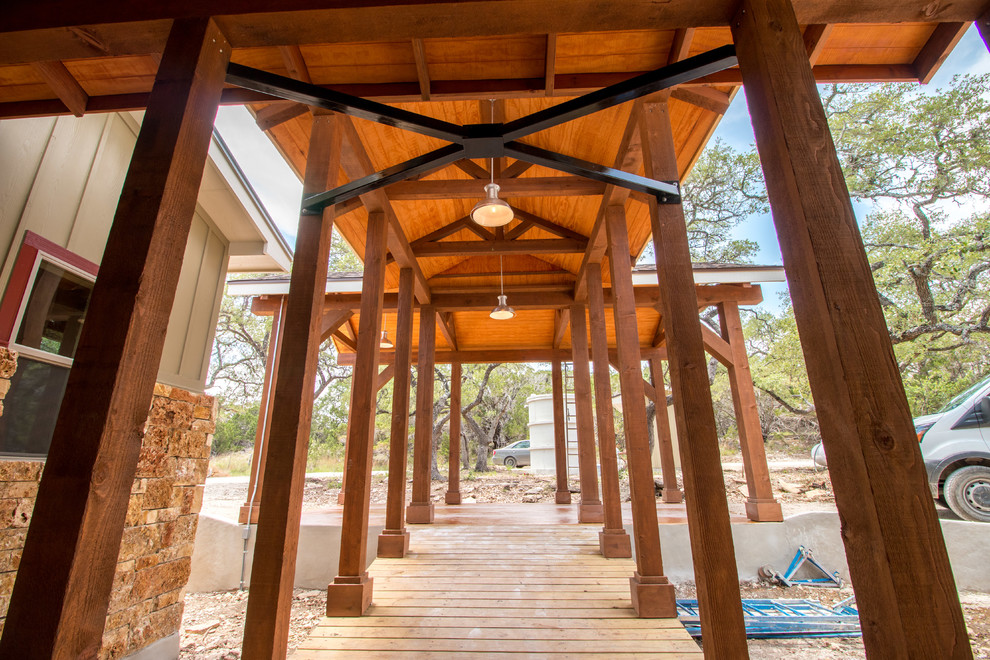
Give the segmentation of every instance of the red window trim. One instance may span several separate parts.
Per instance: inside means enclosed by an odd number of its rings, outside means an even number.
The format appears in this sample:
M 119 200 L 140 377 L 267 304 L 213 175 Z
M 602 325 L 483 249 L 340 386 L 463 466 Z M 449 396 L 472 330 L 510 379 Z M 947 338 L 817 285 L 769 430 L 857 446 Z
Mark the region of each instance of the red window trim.
M 21 304 L 29 286 L 35 262 L 39 253 L 59 260 L 91 275 L 96 278 L 99 269 L 98 265 L 31 231 L 26 230 L 3 297 L 0 303 L 0 346 L 8 347 L 13 340 L 14 327 Z

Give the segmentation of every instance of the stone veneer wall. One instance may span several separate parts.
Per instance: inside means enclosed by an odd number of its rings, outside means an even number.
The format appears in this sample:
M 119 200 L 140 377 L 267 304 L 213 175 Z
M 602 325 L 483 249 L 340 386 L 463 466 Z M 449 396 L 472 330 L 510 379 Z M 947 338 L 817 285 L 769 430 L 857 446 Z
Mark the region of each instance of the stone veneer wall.
M 178 632 L 182 618 L 184 589 L 188 579 L 216 415 L 215 399 L 160 384 L 156 386 L 131 495 L 118 560 L 100 658 L 110 660 L 123 657 Z M 43 467 L 42 461 L 0 459 L 0 616 L 5 615 Z M 0 403 L 14 369 L 5 368 L 12 354 L 0 347 Z

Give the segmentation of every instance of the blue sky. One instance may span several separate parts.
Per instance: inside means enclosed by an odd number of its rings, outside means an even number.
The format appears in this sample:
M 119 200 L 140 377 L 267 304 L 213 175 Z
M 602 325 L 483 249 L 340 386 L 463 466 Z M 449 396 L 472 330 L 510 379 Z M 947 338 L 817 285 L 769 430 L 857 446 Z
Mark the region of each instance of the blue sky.
M 294 244 L 302 187 L 300 182 L 268 139 L 257 127 L 249 112 L 243 106 L 221 107 L 217 117 L 216 125 L 274 220 L 290 243 Z M 980 74 L 990 72 L 990 54 L 973 25 L 967 32 L 931 82 L 924 90 L 933 92 L 950 81 L 954 74 Z M 713 135 L 739 150 L 747 150 L 754 144 L 754 137 L 743 90 L 741 89 Z M 767 215 L 750 217 L 735 230 L 735 235 L 757 241 L 760 249 L 755 261 L 761 264 L 782 264 L 772 219 Z M 780 293 L 786 290 L 786 284 L 765 284 L 763 307 L 779 309 Z M 861 219 L 869 209 L 868 205 L 858 204 L 855 209 Z

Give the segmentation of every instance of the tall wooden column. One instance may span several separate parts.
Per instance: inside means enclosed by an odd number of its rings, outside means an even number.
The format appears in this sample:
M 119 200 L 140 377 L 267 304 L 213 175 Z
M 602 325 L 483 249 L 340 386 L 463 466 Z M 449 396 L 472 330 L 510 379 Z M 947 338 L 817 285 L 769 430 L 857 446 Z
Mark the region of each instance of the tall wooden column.
M 867 654 L 879 657 L 971 658 L 965 624 L 905 394 L 859 230 L 792 6 L 785 0 L 745 0 L 731 26 L 775 222 L 840 517 L 849 570 L 856 593 Z
M 604 514 L 604 526 L 599 535 L 600 547 L 603 556 L 610 558 L 627 558 L 632 556 L 630 539 L 623 527 L 614 424 L 603 290 L 600 264 L 593 264 L 587 270 L 589 323 L 594 374 L 595 407 L 597 416 L 598 444 L 601 467 L 602 495 Z
M 552 368 L 552 403 L 554 427 L 554 441 L 556 482 L 555 503 L 560 504 L 571 504 L 571 499 L 568 480 L 568 458 L 567 437 L 568 433 L 565 409 L 566 402 L 564 398 L 562 370 L 562 365 L 560 360 L 554 359 L 551 364 Z
M 312 411 L 315 380 L 334 210 L 330 207 L 320 216 L 301 215 L 284 319 L 285 330 L 279 356 L 279 367 L 274 391 L 268 454 L 264 474 L 265 487 L 262 491 L 242 654 L 245 659 L 284 658 L 286 654 L 293 584 Z M 341 132 L 339 122 L 333 115 L 323 114 L 313 116 L 303 193 L 311 194 L 336 184 L 339 170 Z
M 637 571 L 630 581 L 633 606 L 641 617 L 660 618 L 676 617 L 676 596 L 673 587 L 663 573 L 657 512 L 647 426 L 646 403 L 632 276 L 632 264 L 629 248 L 624 207 L 613 204 L 607 208 L 605 215 L 611 283 L 614 300 L 613 308 L 619 376 L 623 403 L 623 415 L 632 506 Z
M 421 306 L 420 311 L 420 329 L 418 349 L 417 378 L 417 401 L 414 445 L 412 498 L 406 513 L 407 522 L 411 524 L 425 524 L 432 523 L 434 519 L 434 506 L 431 501 L 431 459 L 434 392 L 434 365 L 436 330 L 436 309 L 431 306 Z
M 460 363 L 454 362 L 451 366 L 449 440 L 448 487 L 444 498 L 447 504 L 456 505 L 461 503 L 460 482 L 461 399 L 462 371 Z
M 239 524 L 253 524 L 257 522 L 260 505 L 259 497 L 263 486 L 263 474 L 266 461 L 273 401 L 272 392 L 277 376 L 279 350 L 284 334 L 283 318 L 286 304 L 286 297 L 282 295 L 278 309 L 274 313 L 270 335 L 262 392 L 259 408 L 259 416 L 253 453 L 246 500 L 240 509 L 238 519 Z
M 230 51 L 225 38 L 210 19 L 175 20 L 155 81 L 112 226 L 60 410 L 4 626 L 0 658 L 82 657 L 95 655 L 101 643 L 128 503 L 170 314 Z
M 678 488 L 671 430 L 666 403 L 667 398 L 666 387 L 663 376 L 662 361 L 658 356 L 650 359 L 650 368 L 651 382 L 655 389 L 657 395 L 656 408 L 658 452 L 660 456 L 663 485 L 662 501 L 667 504 L 675 504 L 683 501 L 683 492 Z
M 581 494 L 578 517 L 579 523 L 600 523 L 604 521 L 603 507 L 599 498 L 596 454 L 595 448 L 591 385 L 589 363 L 589 353 L 585 306 L 583 304 L 570 306 L 571 337 L 577 429 L 579 474 Z
M 404 557 L 409 545 L 409 534 L 403 523 L 405 503 L 408 445 L 411 352 L 414 284 L 412 268 L 400 269 L 394 368 L 388 485 L 385 527 L 379 537 L 377 556 L 399 558 Z
M 747 658 L 747 647 L 732 537 L 703 341 L 683 210 L 679 205 L 659 204 L 651 199 L 650 209 L 672 387 L 678 422 L 679 445 L 686 499 L 691 546 L 706 653 L 719 658 Z M 678 180 L 678 172 L 667 103 L 647 103 L 642 105 L 641 126 L 646 176 L 662 180 Z
M 377 390 L 387 239 L 387 224 L 384 212 L 374 211 L 369 213 L 365 249 L 359 325 L 357 339 L 357 358 L 353 369 L 351 407 L 347 441 L 350 448 L 346 465 L 347 481 L 342 519 L 338 574 L 327 588 L 327 616 L 360 616 L 371 604 L 373 580 L 367 573 L 367 547 L 372 459 L 377 401 Z
M 976 22 L 977 28 L 989 52 L 990 50 L 990 9 L 980 18 Z
M 749 520 L 765 522 L 783 521 L 781 505 L 774 499 L 753 383 L 748 361 L 738 304 L 734 302 L 725 302 L 718 305 L 722 336 L 729 345 L 733 361 L 727 368 L 737 425 L 748 493 L 746 510 Z

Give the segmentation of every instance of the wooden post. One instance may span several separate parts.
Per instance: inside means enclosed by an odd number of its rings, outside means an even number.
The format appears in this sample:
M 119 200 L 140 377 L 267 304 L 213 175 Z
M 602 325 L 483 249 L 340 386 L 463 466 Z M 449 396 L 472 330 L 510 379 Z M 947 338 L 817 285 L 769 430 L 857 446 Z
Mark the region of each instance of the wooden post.
M 594 374 L 595 407 L 597 417 L 598 443 L 601 466 L 602 492 L 604 515 L 604 526 L 599 536 L 601 554 L 608 558 L 627 558 L 632 556 L 630 537 L 623 528 L 612 400 L 603 290 L 600 264 L 587 268 L 586 275 L 588 294 L 589 324 Z
M 460 363 L 454 362 L 451 366 L 450 412 L 449 431 L 448 487 L 445 496 L 445 504 L 456 505 L 461 504 L 461 495 L 459 487 L 460 480 L 461 400 L 462 371 Z
M 675 408 L 678 420 L 678 433 L 692 553 L 706 653 L 719 658 L 747 658 L 746 639 L 733 544 L 711 395 L 690 254 L 682 207 L 670 204 L 658 205 L 655 199 L 649 203 L 660 290 L 665 292 L 661 299 Z M 646 176 L 660 180 L 679 179 L 667 103 L 644 103 L 640 115 Z
M 578 519 L 579 523 L 602 523 L 604 519 L 603 507 L 599 498 L 596 454 L 595 447 L 590 372 L 588 359 L 589 355 L 585 305 L 581 304 L 570 306 L 571 337 L 578 444 L 578 456 L 581 499 L 579 507 Z
M 331 206 L 320 216 L 301 215 L 284 320 L 285 325 L 274 392 L 268 455 L 264 473 L 265 487 L 262 491 L 242 653 L 244 658 L 284 658 L 286 654 L 293 584 L 320 338 L 326 280 L 334 211 Z M 313 117 L 304 187 L 304 196 L 336 184 L 339 167 L 341 133 L 339 122 L 333 115 L 321 114 Z
M 9 606 L 0 647 L 0 658 L 92 657 L 100 648 L 129 498 L 168 323 L 231 47 L 211 19 L 176 20 L 170 33 L 126 177 L 55 428 Z
M 417 401 L 414 445 L 412 498 L 406 512 L 407 524 L 425 524 L 432 523 L 434 519 L 434 506 L 431 501 L 431 459 L 434 392 L 434 365 L 436 330 L 436 309 L 430 305 L 420 307 L 420 330 L 417 360 Z
M 976 21 L 977 28 L 989 52 L 990 50 L 990 9 L 984 15 Z
M 564 407 L 566 403 L 564 399 L 562 371 L 562 365 L 560 360 L 552 360 L 552 398 L 554 426 L 554 439 L 556 483 L 555 503 L 560 504 L 570 504 L 572 500 L 569 489 L 567 437 L 568 433 L 566 418 Z
M 373 579 L 367 575 L 367 544 L 372 460 L 377 402 L 377 387 L 384 288 L 387 230 L 386 216 L 382 211 L 369 212 L 364 261 L 359 328 L 357 338 L 357 358 L 352 375 L 352 404 L 347 442 L 350 449 L 345 470 L 348 476 L 342 519 L 338 576 L 328 586 L 326 616 L 360 616 L 372 603 Z
M 663 378 L 662 361 L 659 357 L 654 357 L 649 361 L 650 367 L 651 382 L 657 394 L 656 409 L 657 428 L 658 434 L 657 440 L 661 464 L 663 487 L 662 501 L 667 504 L 675 504 L 683 501 L 683 492 L 678 488 L 670 421 L 668 415 L 666 386 Z
M 281 295 L 279 305 L 273 316 L 272 327 L 269 338 L 269 345 L 259 410 L 259 415 L 246 500 L 240 509 L 238 519 L 239 524 L 256 524 L 260 507 L 260 495 L 263 485 L 263 474 L 266 462 L 272 409 L 274 399 L 272 392 L 277 376 L 279 350 L 284 333 L 283 319 L 287 297 Z
M 748 361 L 738 304 L 734 302 L 723 302 L 718 305 L 722 336 L 728 342 L 732 356 L 732 362 L 727 368 L 737 425 L 748 494 L 745 507 L 749 520 L 764 522 L 783 521 L 781 505 L 774 499 L 753 383 Z
M 405 503 L 407 465 L 412 331 L 414 282 L 412 270 L 407 268 L 400 269 L 394 368 L 388 486 L 385 527 L 379 537 L 377 556 L 382 557 L 402 558 L 408 550 L 409 534 L 403 523 Z
M 859 230 L 791 3 L 784 0 L 744 0 L 731 26 L 775 222 L 843 530 L 842 536 L 860 615 L 867 655 L 879 657 L 971 658 L 965 624 L 908 405 Z
M 633 606 L 641 618 L 676 617 L 676 596 L 673 587 L 663 573 L 657 511 L 647 425 L 646 404 L 632 277 L 632 264 L 629 248 L 624 207 L 611 204 L 605 212 L 611 282 L 614 301 L 613 310 L 620 383 L 623 405 L 623 415 L 632 506 L 637 571 L 630 580 Z

